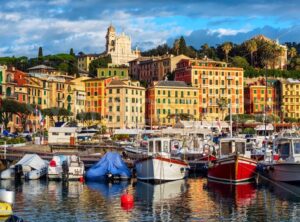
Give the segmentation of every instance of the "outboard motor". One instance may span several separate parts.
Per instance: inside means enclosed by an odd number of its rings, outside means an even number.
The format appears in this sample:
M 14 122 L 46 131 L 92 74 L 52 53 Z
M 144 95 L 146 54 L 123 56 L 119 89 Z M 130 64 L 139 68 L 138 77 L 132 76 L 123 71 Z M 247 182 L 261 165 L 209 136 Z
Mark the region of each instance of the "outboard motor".
M 20 180 L 23 175 L 23 169 L 22 165 L 19 164 L 14 166 L 16 167 L 14 168 L 15 172 L 15 180 Z

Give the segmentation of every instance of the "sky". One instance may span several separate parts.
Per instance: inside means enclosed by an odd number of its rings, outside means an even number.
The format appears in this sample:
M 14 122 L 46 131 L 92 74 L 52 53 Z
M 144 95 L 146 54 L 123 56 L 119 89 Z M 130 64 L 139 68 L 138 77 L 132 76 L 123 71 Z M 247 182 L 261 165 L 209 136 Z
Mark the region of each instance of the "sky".
M 240 43 L 258 34 L 263 34 L 273 39 L 277 39 L 282 43 L 289 41 L 300 42 L 300 23 L 298 19 L 300 12 L 299 1 L 292 0 L 181 0 L 47 0 L 0 0 L 0 56 L 26 56 L 33 57 L 37 55 L 38 47 L 42 46 L 44 54 L 68 53 L 71 47 L 77 53 L 81 51 L 85 53 L 102 53 L 105 49 L 105 38 L 107 27 L 111 24 L 116 27 L 117 33 L 125 32 L 132 38 L 132 48 L 138 47 L 143 51 L 164 43 L 173 44 L 174 39 L 184 36 L 188 45 L 192 45 L 197 49 L 205 43 L 214 46 L 225 41 L 231 41 L 235 43 Z

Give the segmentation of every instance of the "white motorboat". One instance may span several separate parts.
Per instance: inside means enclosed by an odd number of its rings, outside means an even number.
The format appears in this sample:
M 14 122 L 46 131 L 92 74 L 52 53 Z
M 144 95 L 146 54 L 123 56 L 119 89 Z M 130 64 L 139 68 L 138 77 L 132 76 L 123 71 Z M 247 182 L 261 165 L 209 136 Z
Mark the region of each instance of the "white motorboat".
M 270 162 L 270 161 L 261 162 L 260 165 L 263 170 L 264 174 L 271 179 L 276 181 L 289 182 L 300 182 L 300 138 L 285 137 L 277 139 L 277 147 L 279 155 L 279 160 Z
M 19 161 L 14 165 L 13 165 L 9 168 L 1 172 L 1 179 L 14 179 L 18 177 L 21 178 L 21 177 L 27 179 L 31 180 L 38 179 L 47 174 L 48 164 L 48 162 L 42 159 L 36 154 L 25 154 L 21 160 Z
M 69 156 L 65 155 L 54 155 L 52 159 L 49 164 L 48 171 L 48 177 L 49 179 L 58 180 L 78 180 L 83 177 L 85 171 L 84 168 L 84 163 L 82 162 L 78 156 L 74 155 Z
M 178 180 L 186 178 L 188 175 L 188 171 L 189 167 L 188 163 L 182 160 L 174 158 L 171 158 L 170 150 L 171 138 L 150 138 L 148 144 L 148 157 L 141 159 L 136 162 L 136 167 L 137 177 L 139 180 L 143 180 L 156 183 L 159 182 Z

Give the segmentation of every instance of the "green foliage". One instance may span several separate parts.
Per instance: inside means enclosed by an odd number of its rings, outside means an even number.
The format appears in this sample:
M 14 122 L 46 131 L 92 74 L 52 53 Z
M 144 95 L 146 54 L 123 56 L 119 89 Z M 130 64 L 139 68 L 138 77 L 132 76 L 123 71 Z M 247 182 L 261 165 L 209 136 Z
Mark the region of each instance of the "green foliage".
M 245 134 L 253 134 L 251 135 L 255 134 L 255 129 L 253 128 L 246 128 L 244 129 L 243 129 L 242 133 Z
M 14 138 L 4 137 L 5 138 L 1 138 L 0 141 L 0 145 L 4 145 L 6 141 L 7 146 L 8 145 L 15 144 L 25 143 L 26 141 L 26 139 L 22 137 L 18 137 Z
M 300 119 L 290 117 L 286 117 L 285 119 L 284 117 L 284 122 L 291 123 L 295 123 L 300 122 Z
M 4 124 L 4 128 L 7 129 L 8 124 L 10 120 L 14 114 L 18 115 L 20 117 L 23 128 L 25 128 L 25 126 L 27 118 L 33 111 L 34 110 L 33 105 L 28 104 L 20 103 L 14 100 L 8 99 L 3 99 L 1 103 L 0 110 L 0 123 L 2 123 Z
M 43 56 L 43 51 L 42 47 L 39 47 L 38 52 L 38 58 L 42 58 Z
M 90 63 L 89 68 L 89 74 L 92 78 L 93 77 L 97 76 L 97 68 L 104 68 L 108 67 L 108 64 L 112 62 L 111 56 L 109 54 L 108 56 L 102 57 L 94 60 Z
M 232 118 L 233 122 L 242 123 L 246 123 L 247 121 L 260 122 L 262 122 L 261 123 L 265 121 L 265 118 L 263 114 L 252 115 L 250 114 L 235 114 L 237 115 L 232 115 Z M 278 116 L 271 114 L 266 116 L 266 123 L 276 123 L 280 121 L 280 118 Z M 225 117 L 225 121 L 229 121 L 230 120 L 230 116 L 229 115 Z
M 300 57 L 298 56 L 296 56 L 292 58 L 289 65 L 289 69 L 293 70 L 300 71 Z
M 300 78 L 300 70 L 286 70 L 268 69 L 255 69 L 252 67 L 250 67 L 244 71 L 244 77 L 254 78 L 257 77 L 265 76 L 266 72 L 268 77 L 281 78 L 293 78 L 297 79 Z
M 162 44 L 164 45 L 160 45 L 155 48 L 149 50 L 141 53 L 143 57 L 144 56 L 161 56 L 166 54 L 172 52 L 172 49 L 166 44 Z
M 128 134 L 117 134 L 113 136 L 112 139 L 112 140 L 117 141 L 121 141 L 119 140 L 124 141 L 129 140 L 129 138 L 130 138 Z
M 63 119 L 67 117 L 73 115 L 71 114 L 73 113 L 68 110 L 64 108 L 51 107 L 53 108 L 48 108 L 41 110 L 42 114 L 45 116 L 49 116 L 49 118 L 55 122 L 54 117 L 57 117 L 57 121 L 60 121 L 60 119 Z
M 233 67 L 239 67 L 245 69 L 243 70 L 248 69 L 250 68 L 250 66 L 248 62 L 245 58 L 239 56 L 235 56 L 234 58 L 233 56 L 231 63 Z
M 78 113 L 76 116 L 76 119 L 81 121 L 96 120 L 101 120 L 101 116 L 100 113 L 94 112 L 86 112 L 82 113 Z

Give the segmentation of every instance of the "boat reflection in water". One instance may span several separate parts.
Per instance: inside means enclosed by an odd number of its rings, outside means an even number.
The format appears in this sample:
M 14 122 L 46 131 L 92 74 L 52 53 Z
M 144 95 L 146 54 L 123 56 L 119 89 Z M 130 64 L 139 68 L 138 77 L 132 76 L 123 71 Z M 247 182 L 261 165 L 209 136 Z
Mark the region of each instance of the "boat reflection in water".
M 300 202 L 300 188 L 299 184 L 292 184 L 283 182 L 273 181 L 272 181 L 267 184 L 267 185 L 270 191 L 276 195 L 276 197 L 280 198 L 282 200 L 296 202 Z
M 77 181 L 59 182 L 61 181 L 48 181 L 47 187 L 48 189 L 49 194 L 53 194 L 49 196 L 51 196 L 56 199 L 56 198 L 59 199 L 67 197 L 72 198 L 76 198 L 80 197 L 80 196 L 83 191 L 83 184 Z
M 151 210 L 146 213 L 144 213 L 143 218 L 147 218 L 147 221 L 183 221 L 183 215 L 177 212 L 183 205 L 188 206 L 184 202 L 184 197 L 187 191 L 187 185 L 185 180 L 179 180 L 175 181 L 159 184 L 155 184 L 138 181 L 136 184 L 136 202 L 142 202 L 141 205 Z
M 87 182 L 86 184 L 90 189 L 98 192 L 106 199 L 110 199 L 119 198 L 120 195 L 128 188 L 129 182 L 127 181 L 121 181 L 123 182 L 115 183 L 110 183 L 102 182 L 104 183 L 98 182 Z
M 232 184 L 228 183 L 224 183 L 216 182 L 212 180 L 208 180 L 207 185 L 207 190 L 211 192 L 211 196 L 219 202 L 220 201 L 228 201 L 236 205 L 236 207 L 245 207 L 250 205 L 255 198 L 256 196 L 256 188 L 255 183 Z

